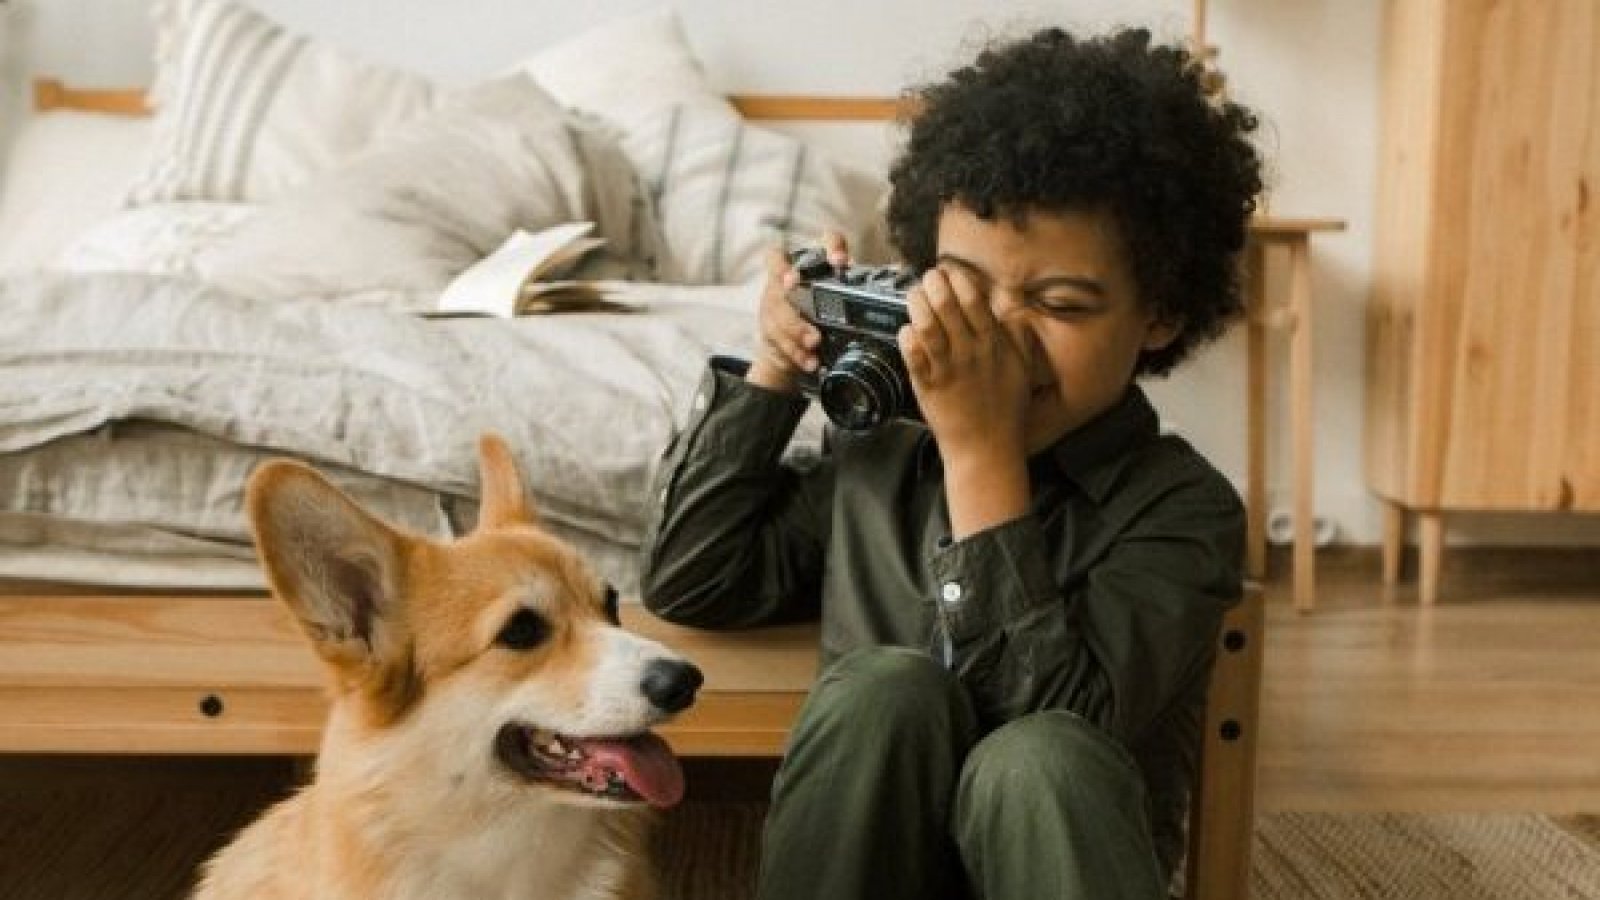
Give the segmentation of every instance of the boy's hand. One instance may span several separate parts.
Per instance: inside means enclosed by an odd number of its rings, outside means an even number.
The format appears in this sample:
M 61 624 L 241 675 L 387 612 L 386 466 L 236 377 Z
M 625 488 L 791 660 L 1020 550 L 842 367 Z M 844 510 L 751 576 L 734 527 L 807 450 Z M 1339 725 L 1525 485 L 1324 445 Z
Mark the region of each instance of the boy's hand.
M 968 273 L 956 268 L 935 267 L 924 274 L 920 284 L 907 293 L 910 324 L 900 330 L 899 343 L 921 410 L 948 463 L 951 456 L 1004 454 L 1008 458 L 1026 458 L 1025 419 L 1029 398 L 1029 383 L 1025 361 L 1016 337 L 994 316 L 988 298 Z
M 758 314 L 758 348 L 745 380 L 769 389 L 787 393 L 799 393 L 799 376 L 815 371 L 819 364 L 817 353 L 821 340 L 820 332 L 794 309 L 786 295 L 798 282 L 798 277 L 782 247 L 774 247 L 768 256 L 768 275 L 761 297 Z M 844 237 L 828 231 L 821 240 L 830 262 L 837 267 L 848 263 L 848 251 Z
M 964 270 L 935 268 L 925 273 L 920 285 L 907 294 L 911 323 L 899 331 L 899 345 L 922 412 L 934 436 L 945 468 L 947 505 L 953 538 L 958 540 L 1026 514 L 1031 499 L 1026 466 L 1025 418 L 1030 397 L 1030 384 L 1020 341 L 994 315 L 987 296 Z

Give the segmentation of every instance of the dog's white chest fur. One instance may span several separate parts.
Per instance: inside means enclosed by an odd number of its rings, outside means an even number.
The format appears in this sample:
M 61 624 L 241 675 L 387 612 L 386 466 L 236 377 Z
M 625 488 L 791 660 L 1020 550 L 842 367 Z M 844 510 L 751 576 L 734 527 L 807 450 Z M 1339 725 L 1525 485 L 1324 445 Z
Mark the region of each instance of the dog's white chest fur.
M 630 900 L 649 896 L 636 854 L 649 816 L 539 804 L 533 808 L 474 822 L 448 816 L 426 823 L 368 820 L 359 813 L 342 821 L 360 827 L 360 834 L 330 834 L 304 829 L 313 805 L 325 800 L 310 791 L 282 804 L 246 832 L 214 862 L 196 898 L 249 897 L 265 900 L 518 900 Z M 363 856 L 365 864 L 352 868 L 351 855 Z
M 635 886 L 637 861 L 625 861 L 616 851 L 637 852 L 637 847 L 618 847 L 617 820 L 607 821 L 593 811 L 547 807 L 501 818 L 493 823 L 479 823 L 477 832 L 430 851 L 420 847 L 397 856 L 389 887 L 395 900 L 437 900 L 567 898 L 574 900 L 615 900 L 636 895 L 628 892 Z M 430 842 L 426 836 L 418 835 L 411 843 Z

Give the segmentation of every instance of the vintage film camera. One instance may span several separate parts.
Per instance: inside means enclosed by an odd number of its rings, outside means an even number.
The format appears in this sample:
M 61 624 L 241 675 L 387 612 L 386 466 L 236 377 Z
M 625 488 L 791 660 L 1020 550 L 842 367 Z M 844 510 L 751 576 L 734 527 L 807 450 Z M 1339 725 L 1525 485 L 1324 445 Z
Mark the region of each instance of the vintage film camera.
M 821 332 L 818 371 L 802 375 L 801 386 L 805 394 L 817 398 L 831 421 L 841 429 L 856 432 L 872 431 L 894 418 L 918 421 L 922 419 L 897 343 L 897 332 L 909 319 L 904 293 L 917 281 L 914 273 L 895 267 L 849 266 L 841 272 L 828 262 L 825 252 L 814 247 L 791 252 L 790 259 L 801 279 L 789 295 L 789 302 Z

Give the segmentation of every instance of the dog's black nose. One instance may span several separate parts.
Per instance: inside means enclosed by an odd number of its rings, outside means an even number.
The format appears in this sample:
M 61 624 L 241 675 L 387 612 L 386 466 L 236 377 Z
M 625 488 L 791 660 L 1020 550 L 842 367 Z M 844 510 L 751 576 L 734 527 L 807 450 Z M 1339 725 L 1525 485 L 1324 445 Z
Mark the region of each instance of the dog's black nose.
M 667 712 L 678 712 L 690 706 L 694 701 L 697 690 L 703 683 L 703 675 L 697 667 L 685 661 L 658 659 L 647 663 L 640 688 L 653 705 Z

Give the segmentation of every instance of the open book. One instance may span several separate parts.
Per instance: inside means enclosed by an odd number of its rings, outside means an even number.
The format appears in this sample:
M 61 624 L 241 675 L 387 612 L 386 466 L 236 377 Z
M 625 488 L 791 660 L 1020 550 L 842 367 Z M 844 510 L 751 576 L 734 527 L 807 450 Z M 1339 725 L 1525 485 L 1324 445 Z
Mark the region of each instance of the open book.
M 627 306 L 607 300 L 605 283 L 573 279 L 569 276 L 585 256 L 604 245 L 604 239 L 589 234 L 595 226 L 591 221 L 561 224 L 533 233 L 518 229 L 498 249 L 458 274 L 441 294 L 435 314 L 450 315 L 486 315 L 506 317 L 552 312 L 617 309 Z

